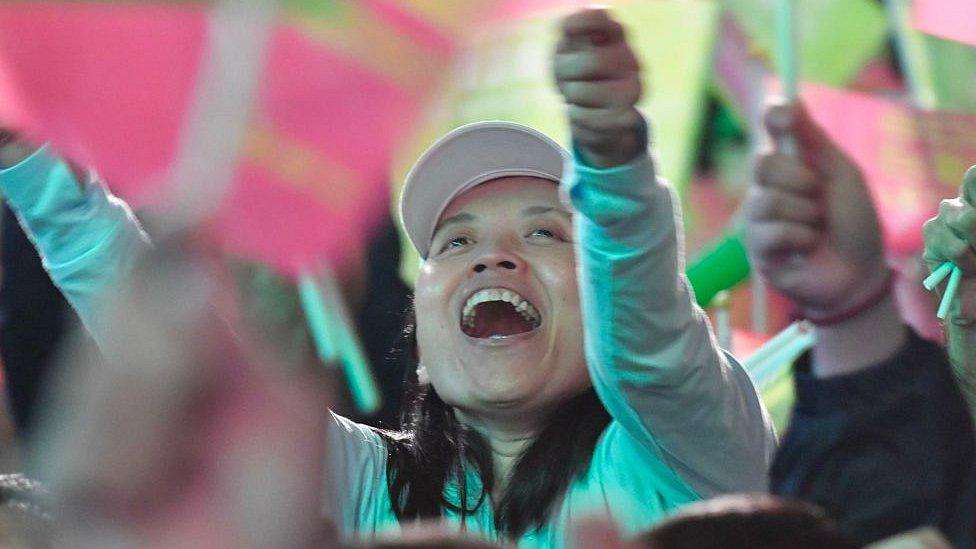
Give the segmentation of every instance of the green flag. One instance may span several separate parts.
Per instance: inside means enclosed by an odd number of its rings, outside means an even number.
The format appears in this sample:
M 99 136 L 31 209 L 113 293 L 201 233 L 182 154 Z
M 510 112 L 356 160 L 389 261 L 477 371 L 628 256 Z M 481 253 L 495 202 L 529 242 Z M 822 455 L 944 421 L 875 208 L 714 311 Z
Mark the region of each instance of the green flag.
M 795 0 L 795 26 L 800 80 L 842 87 L 850 82 L 871 58 L 882 49 L 886 36 L 887 24 L 884 11 L 878 3 L 872 0 Z M 776 37 L 776 0 L 724 0 L 723 4 L 750 39 L 757 52 L 769 59 L 775 59 Z
M 470 43 L 423 127 L 410 146 L 404 148 L 394 171 L 394 196 L 398 196 L 399 187 L 408 169 L 424 149 L 449 130 L 466 123 L 489 119 L 511 120 L 537 128 L 568 147 L 569 136 L 563 102 L 554 86 L 551 65 L 558 27 L 557 13 L 543 13 L 474 31 Z M 646 93 L 641 105 L 651 120 L 654 146 L 659 156 L 659 171 L 681 191 L 692 176 L 696 147 L 719 12 L 718 4 L 704 0 L 622 0 L 614 4 L 614 16 L 626 26 L 629 40 L 643 67 Z M 402 273 L 405 280 L 414 280 L 418 258 L 406 243 Z

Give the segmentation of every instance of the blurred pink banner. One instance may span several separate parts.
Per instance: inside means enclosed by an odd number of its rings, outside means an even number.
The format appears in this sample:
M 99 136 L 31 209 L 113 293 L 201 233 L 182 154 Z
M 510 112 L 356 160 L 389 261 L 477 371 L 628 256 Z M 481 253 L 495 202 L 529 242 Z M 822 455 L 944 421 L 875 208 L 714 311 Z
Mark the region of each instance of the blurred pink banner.
M 554 11 L 567 12 L 573 9 L 579 9 L 589 6 L 601 5 L 606 6 L 612 5 L 615 0 L 606 0 L 596 3 L 591 0 L 495 0 L 490 7 L 487 17 L 494 20 L 501 21 L 516 19 L 533 15 L 537 13 Z
M 449 60 L 453 42 L 422 19 L 392 3 L 375 1 L 334 3 L 328 18 L 299 13 L 284 13 L 274 28 L 266 58 L 258 95 L 238 161 L 234 185 L 210 226 L 219 243 L 229 252 L 266 262 L 289 276 L 320 261 L 339 262 L 360 250 L 374 222 L 389 208 L 388 169 L 393 148 L 406 131 Z M 154 203 L 166 186 L 205 53 L 211 7 L 202 3 L 66 2 L 0 4 L 0 125 L 12 127 L 35 139 L 51 142 L 57 150 L 78 163 L 95 167 L 117 193 L 139 206 Z
M 0 121 L 38 140 L 50 140 L 59 151 L 79 163 L 96 167 L 125 194 L 135 193 L 138 186 L 161 185 L 175 153 L 177 137 L 194 89 L 207 32 L 207 7 L 190 4 L 179 9 L 149 4 L 120 4 L 113 6 L 79 3 L 13 3 L 0 6 Z
M 976 46 L 976 0 L 914 0 L 914 25 L 917 30 L 943 38 Z
M 889 250 L 899 253 L 915 253 L 923 248 L 921 225 L 937 212 L 938 202 L 943 198 L 955 196 L 967 166 L 976 161 L 976 116 L 957 113 L 919 111 L 898 102 L 863 94 L 805 84 L 802 89 L 802 97 L 813 117 L 827 133 L 859 166 L 871 190 L 882 222 L 885 242 Z

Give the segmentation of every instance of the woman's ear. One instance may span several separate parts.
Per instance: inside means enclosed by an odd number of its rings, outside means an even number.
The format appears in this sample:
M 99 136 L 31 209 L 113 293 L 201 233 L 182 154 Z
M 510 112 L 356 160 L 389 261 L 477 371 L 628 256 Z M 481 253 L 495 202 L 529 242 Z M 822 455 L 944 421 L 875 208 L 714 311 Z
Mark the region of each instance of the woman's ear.
M 425 366 L 421 364 L 419 364 L 416 371 L 417 380 L 420 385 L 428 385 L 430 382 L 429 374 Z

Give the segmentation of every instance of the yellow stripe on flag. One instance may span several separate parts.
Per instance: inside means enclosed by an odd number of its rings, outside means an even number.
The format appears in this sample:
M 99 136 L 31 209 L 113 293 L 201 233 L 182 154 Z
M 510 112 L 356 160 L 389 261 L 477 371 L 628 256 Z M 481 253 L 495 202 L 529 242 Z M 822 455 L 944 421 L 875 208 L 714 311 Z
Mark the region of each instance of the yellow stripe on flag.
M 268 124 L 254 124 L 249 128 L 245 138 L 242 156 L 248 164 L 272 174 L 279 183 L 305 192 L 320 203 L 332 209 L 342 209 L 352 204 L 363 184 L 362 178 L 356 172 L 296 139 L 276 130 Z
M 429 88 L 431 56 L 437 54 L 430 49 L 412 41 L 399 30 L 371 15 L 363 6 L 358 5 L 345 11 L 342 18 L 330 19 L 301 16 L 293 13 L 286 16 L 289 23 L 303 32 L 305 36 L 339 55 L 347 58 L 381 77 L 394 83 L 410 92 L 417 92 Z

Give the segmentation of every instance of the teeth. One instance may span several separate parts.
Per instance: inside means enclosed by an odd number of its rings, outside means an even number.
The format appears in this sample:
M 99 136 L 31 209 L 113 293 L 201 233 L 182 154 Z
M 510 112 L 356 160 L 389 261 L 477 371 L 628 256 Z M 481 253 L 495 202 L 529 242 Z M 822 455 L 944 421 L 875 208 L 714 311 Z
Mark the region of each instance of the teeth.
M 541 324 L 541 315 L 526 299 L 514 291 L 506 289 L 483 289 L 472 295 L 465 303 L 462 310 L 462 324 L 466 327 L 473 327 L 474 323 L 474 309 L 478 304 L 491 301 L 504 301 L 512 304 L 521 315 L 528 321 L 537 327 Z

